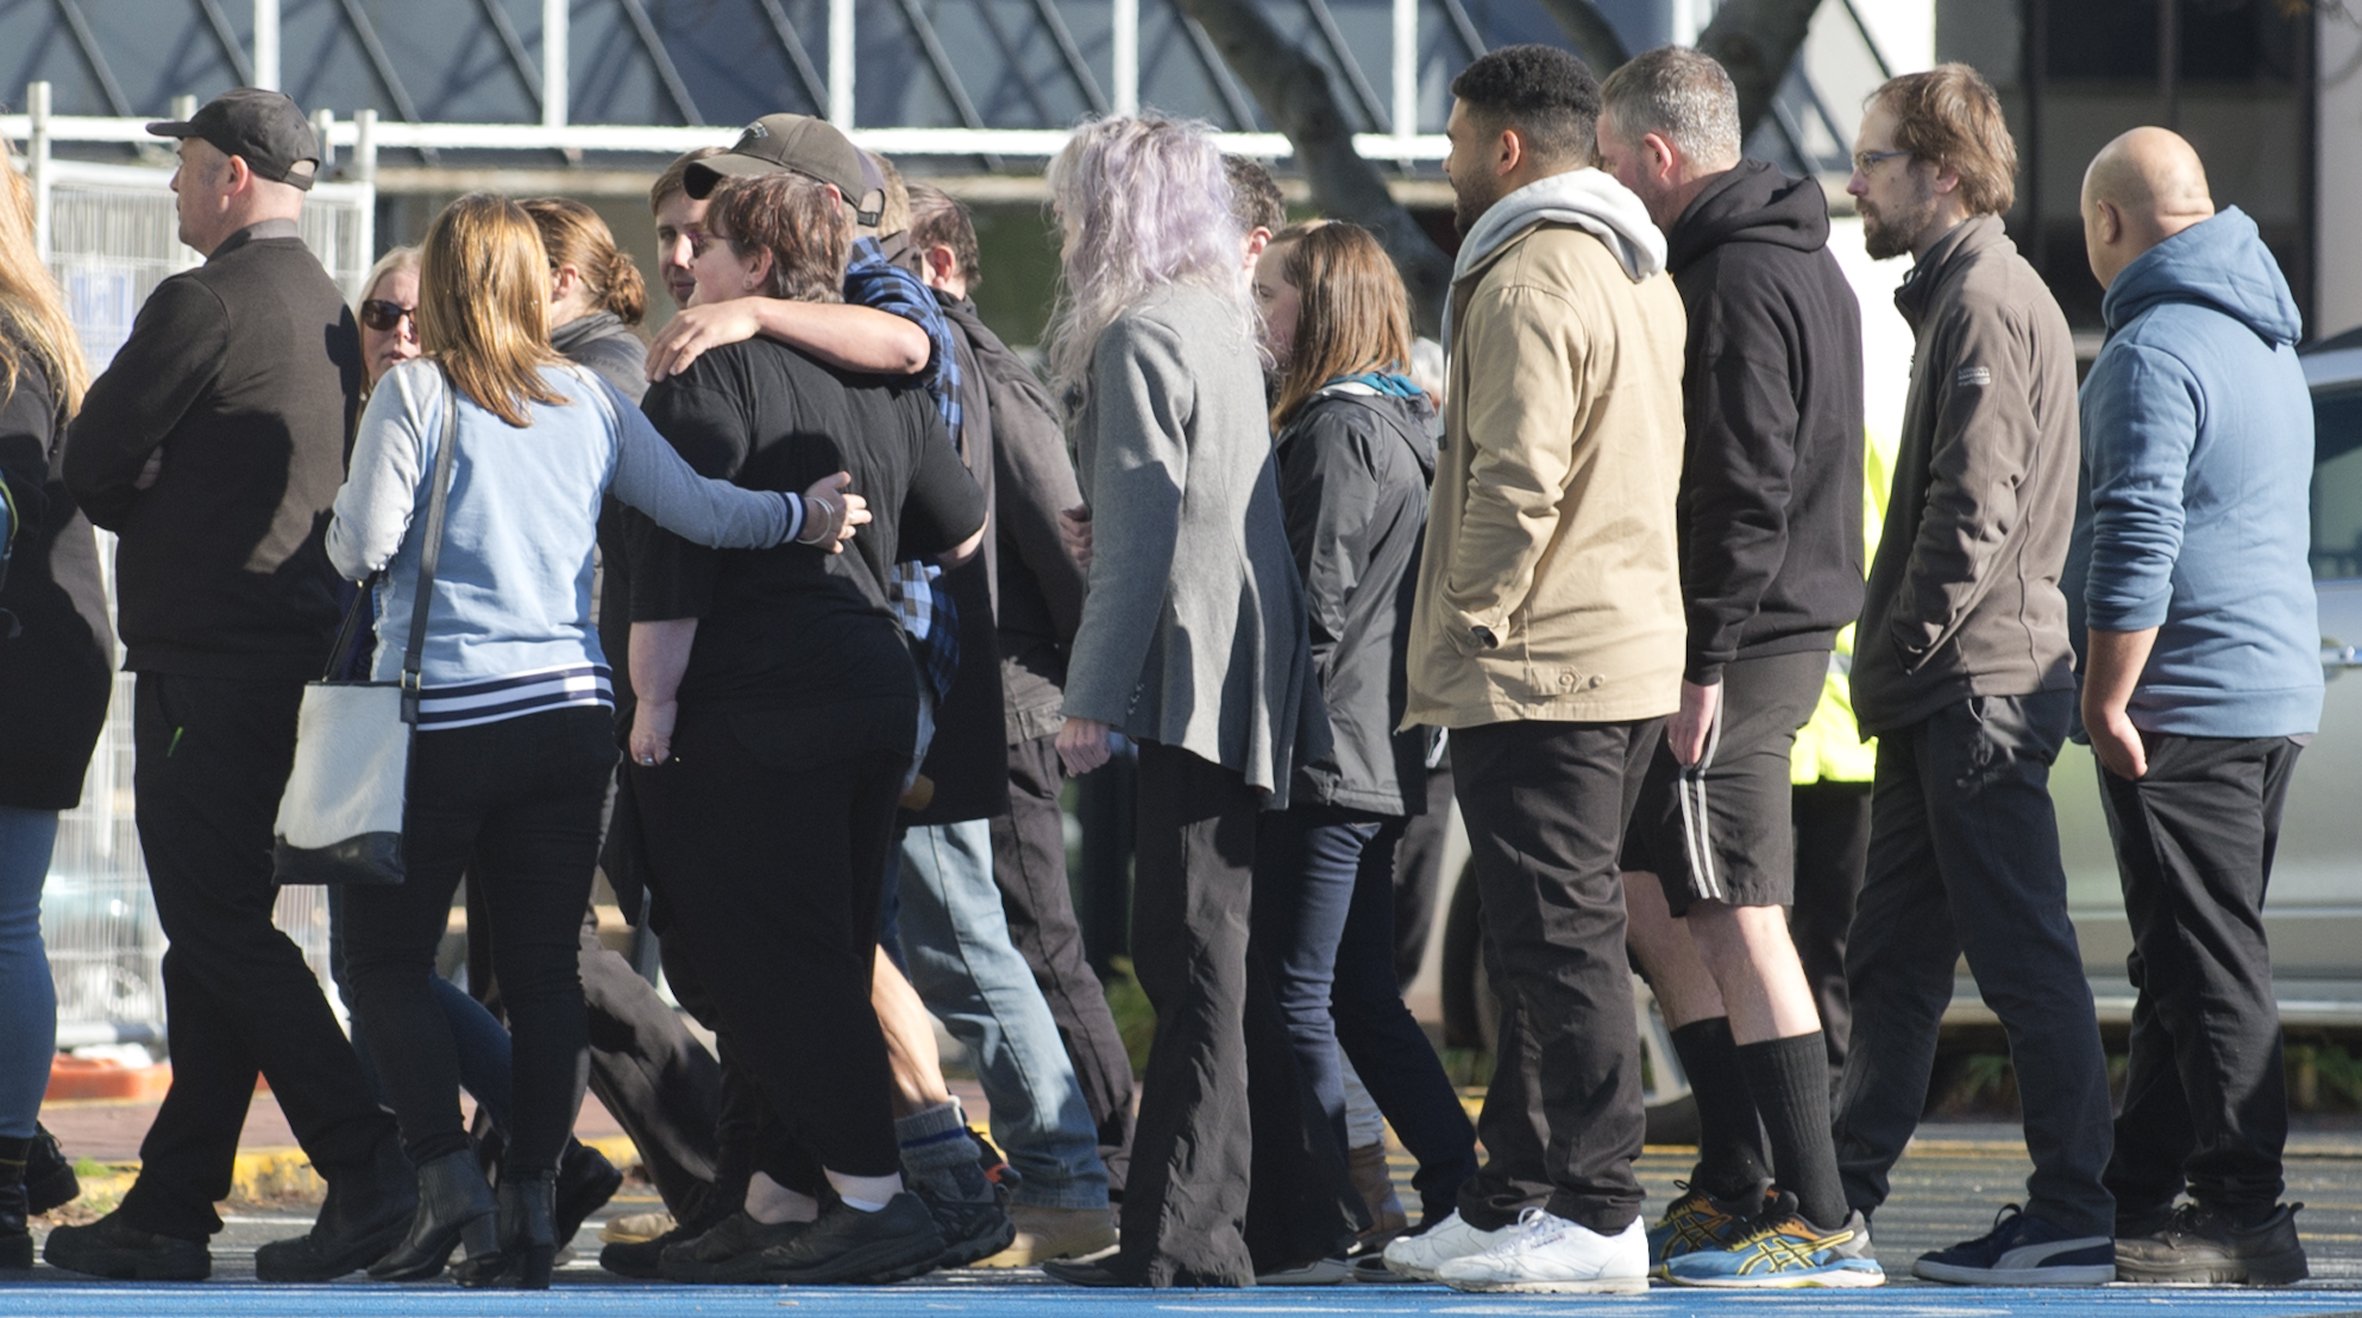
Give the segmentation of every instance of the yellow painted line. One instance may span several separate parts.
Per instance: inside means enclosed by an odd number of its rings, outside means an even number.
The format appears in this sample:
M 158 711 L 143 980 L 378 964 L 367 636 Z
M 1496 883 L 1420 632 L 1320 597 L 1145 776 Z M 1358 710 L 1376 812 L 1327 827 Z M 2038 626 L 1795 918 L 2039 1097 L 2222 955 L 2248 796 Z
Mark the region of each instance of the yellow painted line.
M 238 1154 L 233 1165 L 231 1197 L 248 1201 L 292 1197 L 315 1197 L 325 1192 L 325 1184 L 299 1147 L 257 1149 Z M 137 1162 L 111 1165 L 107 1174 L 82 1178 L 84 1200 L 118 1201 L 139 1174 Z M 599 1151 L 620 1169 L 627 1169 L 640 1161 L 636 1147 L 627 1136 L 617 1135 L 584 1140 L 586 1145 Z

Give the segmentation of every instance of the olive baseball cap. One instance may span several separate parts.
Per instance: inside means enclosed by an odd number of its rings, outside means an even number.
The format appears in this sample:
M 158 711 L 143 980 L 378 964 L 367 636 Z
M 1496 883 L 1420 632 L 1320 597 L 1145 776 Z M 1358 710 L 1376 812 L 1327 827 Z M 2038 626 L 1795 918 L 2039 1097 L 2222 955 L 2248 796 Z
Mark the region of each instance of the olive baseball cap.
M 317 134 L 298 106 L 282 92 L 244 86 L 218 96 L 201 107 L 188 121 L 150 121 L 146 131 L 157 136 L 177 138 L 199 137 L 225 154 L 243 158 L 256 176 L 308 190 L 312 187 L 321 157 Z
M 863 225 L 876 225 L 883 202 L 883 182 L 874 167 L 840 130 L 822 119 L 790 112 L 764 116 L 747 126 L 728 152 L 694 161 L 685 169 L 684 186 L 688 196 L 699 201 L 709 197 L 722 177 L 757 177 L 783 171 L 799 173 L 836 187 L 843 199 L 853 204 Z

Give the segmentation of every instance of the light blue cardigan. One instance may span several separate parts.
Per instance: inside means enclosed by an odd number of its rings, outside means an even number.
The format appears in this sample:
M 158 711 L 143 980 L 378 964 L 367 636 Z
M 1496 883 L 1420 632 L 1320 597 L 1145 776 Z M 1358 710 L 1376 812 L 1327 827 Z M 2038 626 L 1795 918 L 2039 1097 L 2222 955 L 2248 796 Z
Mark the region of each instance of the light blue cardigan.
M 605 663 L 591 615 L 593 553 L 602 497 L 609 492 L 679 535 L 722 548 L 765 548 L 792 538 L 803 523 L 800 498 L 748 489 L 698 476 L 634 406 L 579 366 L 549 365 L 542 377 L 564 404 L 529 404 L 530 425 L 514 428 L 462 395 L 457 406 L 459 440 L 422 665 L 423 685 L 448 686 Z M 332 564 L 349 580 L 386 568 L 376 590 L 378 647 L 372 673 L 379 681 L 397 678 L 409 632 L 422 537 L 409 532 L 424 525 L 437 449 L 444 440 L 446 377 L 432 361 L 399 365 L 378 384 L 366 408 L 325 542 Z

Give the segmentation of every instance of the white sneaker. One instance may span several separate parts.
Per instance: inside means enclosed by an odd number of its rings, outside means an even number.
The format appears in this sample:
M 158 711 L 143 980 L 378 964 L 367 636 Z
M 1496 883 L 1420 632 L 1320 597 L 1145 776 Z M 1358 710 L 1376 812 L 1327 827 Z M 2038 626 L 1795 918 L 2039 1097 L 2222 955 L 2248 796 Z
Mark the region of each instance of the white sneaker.
M 1641 1293 L 1648 1289 L 1649 1262 L 1646 1226 L 1637 1218 L 1616 1236 L 1605 1236 L 1537 1208 L 1524 1210 L 1516 1227 L 1505 1229 L 1488 1249 L 1444 1262 L 1436 1269 L 1436 1278 L 1459 1290 L 1531 1293 Z
M 1387 1268 L 1399 1276 L 1425 1281 L 1438 1280 L 1438 1269 L 1448 1261 L 1483 1252 L 1499 1240 L 1516 1232 L 1516 1225 L 1488 1231 L 1475 1228 L 1455 1211 L 1440 1223 L 1417 1234 L 1398 1237 L 1385 1245 L 1383 1256 Z

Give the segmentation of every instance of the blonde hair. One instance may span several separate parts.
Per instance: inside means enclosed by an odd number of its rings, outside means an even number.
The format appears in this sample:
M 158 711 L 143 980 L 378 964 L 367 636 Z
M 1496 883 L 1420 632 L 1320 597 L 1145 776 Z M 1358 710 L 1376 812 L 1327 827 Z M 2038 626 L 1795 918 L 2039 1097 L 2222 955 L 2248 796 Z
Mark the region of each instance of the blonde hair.
M 1209 124 L 1148 114 L 1098 119 L 1078 128 L 1047 169 L 1053 207 L 1064 230 L 1061 280 L 1047 333 L 1051 376 L 1059 396 L 1078 403 L 1085 395 L 1096 344 L 1108 325 L 1156 288 L 1177 284 L 1200 287 L 1220 299 L 1241 338 L 1261 356 L 1260 338 L 1240 268 L 1242 232 L 1232 211 L 1233 191 Z
M 76 331 L 67 316 L 56 280 L 39 258 L 33 227 L 34 201 L 30 181 L 15 170 L 5 139 L 0 137 L 0 399 L 13 394 L 28 351 L 48 375 L 53 393 L 69 417 L 78 411 L 89 383 L 89 372 Z
M 390 249 L 377 260 L 367 273 L 361 285 L 361 301 L 369 300 L 376 292 L 379 284 L 390 275 L 406 268 L 415 269 L 420 265 L 420 249 L 413 245 L 399 245 Z
M 540 197 L 520 203 L 539 230 L 550 264 L 574 266 L 580 273 L 594 305 L 628 325 L 637 326 L 645 316 L 647 297 L 644 280 L 634 262 L 620 251 L 606 222 L 589 205 L 569 197 Z
M 421 251 L 421 288 L 417 322 L 423 352 L 439 361 L 455 389 L 513 427 L 528 426 L 528 403 L 565 404 L 540 375 L 541 366 L 564 362 L 550 345 L 547 317 L 550 283 L 547 259 L 536 225 L 519 204 L 506 198 L 478 193 L 453 200 L 430 224 Z
M 1273 239 L 1281 274 L 1299 293 L 1298 313 L 1289 362 L 1278 383 L 1270 420 L 1275 429 L 1285 425 L 1330 379 L 1375 370 L 1402 370 L 1407 367 L 1410 349 L 1408 296 L 1399 272 L 1376 239 L 1365 229 L 1352 223 L 1333 222 L 1287 231 Z

